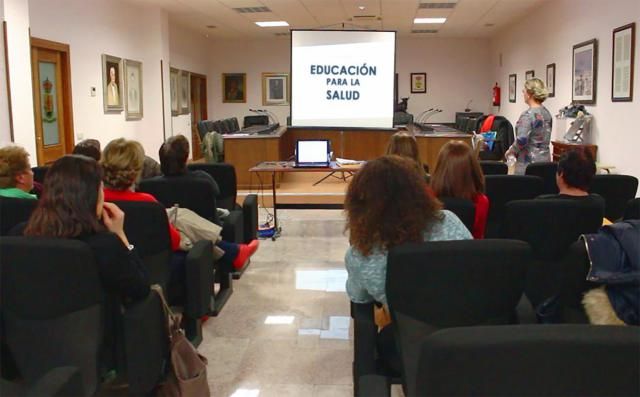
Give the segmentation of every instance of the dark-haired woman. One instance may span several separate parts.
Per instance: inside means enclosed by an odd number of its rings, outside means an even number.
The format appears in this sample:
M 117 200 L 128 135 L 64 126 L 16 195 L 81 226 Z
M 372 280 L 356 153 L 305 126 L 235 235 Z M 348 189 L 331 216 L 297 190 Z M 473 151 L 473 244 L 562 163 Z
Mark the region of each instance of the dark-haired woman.
M 428 241 L 472 239 L 471 235 L 462 222 L 450 211 L 442 210 L 439 201 L 427 192 L 424 177 L 418 171 L 414 161 L 394 155 L 387 155 L 375 160 L 367 162 L 354 177 L 348 189 L 345 204 L 350 245 L 345 256 L 345 263 L 348 274 L 346 288 L 351 301 L 358 303 L 378 302 L 387 305 L 385 285 L 388 252 L 391 248 L 406 243 Z M 379 351 L 392 370 L 399 372 L 400 366 L 398 357 L 393 348 L 393 339 L 388 327 L 383 327 L 378 342 Z
M 439 153 L 435 170 L 432 176 L 431 186 L 437 197 L 446 197 L 467 199 L 473 202 L 475 207 L 475 216 L 472 232 L 473 238 L 480 239 L 484 238 L 489 206 L 489 199 L 484 193 L 484 175 L 474 152 L 470 146 L 461 141 L 450 141 L 442 147 Z
M 84 241 L 90 246 L 94 254 L 102 284 L 107 292 L 118 295 L 127 303 L 143 299 L 149 294 L 149 284 L 144 267 L 133 246 L 129 242 L 123 228 L 124 214 L 116 205 L 104 202 L 101 167 L 96 161 L 85 156 L 67 155 L 57 160 L 48 171 L 44 184 L 43 195 L 23 231 L 24 236 L 37 236 L 76 239 Z

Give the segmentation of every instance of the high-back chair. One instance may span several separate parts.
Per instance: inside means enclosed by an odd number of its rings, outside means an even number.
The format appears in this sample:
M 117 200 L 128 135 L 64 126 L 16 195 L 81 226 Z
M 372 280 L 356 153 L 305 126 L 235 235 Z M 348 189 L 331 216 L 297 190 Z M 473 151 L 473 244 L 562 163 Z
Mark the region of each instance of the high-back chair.
M 200 317 L 219 312 L 231 293 L 230 286 L 227 282 L 221 282 L 221 288 L 217 295 L 213 294 L 214 272 L 212 242 L 208 241 L 197 241 L 186 256 L 184 281 L 182 275 L 174 274 L 172 275 L 182 282 L 169 281 L 169 276 L 171 257 L 171 245 L 168 229 L 168 223 L 166 211 L 160 204 L 151 202 L 118 201 L 114 202 L 125 212 L 125 232 L 130 242 L 135 245 L 148 270 L 153 282 L 162 285 L 172 304 L 177 303 L 184 307 L 184 312 L 187 336 L 191 340 L 197 344 L 202 340 Z
M 601 174 L 594 176 L 590 187 L 589 192 L 598 194 L 604 198 L 606 203 L 605 216 L 613 222 L 622 218 L 626 206 L 629 201 L 635 197 L 638 187 L 638 178 L 629 175 Z
M 505 206 L 509 201 L 519 200 L 532 199 L 542 194 L 543 188 L 543 180 L 535 176 L 511 175 L 489 175 L 485 177 L 485 193 L 489 199 L 490 204 L 487 222 L 486 238 L 499 238 L 504 237 L 504 226 L 506 214 Z
M 533 259 L 527 274 L 525 293 L 534 309 L 550 298 L 557 296 L 560 292 L 563 277 L 562 270 L 564 258 L 567 254 L 569 247 L 583 234 L 596 232 L 602 224 L 603 208 L 596 203 L 561 199 L 538 199 L 530 200 L 513 201 L 506 204 L 506 237 L 528 242 L 532 246 Z M 562 319 L 549 319 L 539 318 L 539 320 L 558 322 Z M 545 310 L 547 314 L 540 312 L 540 316 L 553 315 L 549 310 Z
M 243 122 L 243 128 L 252 127 L 250 126 L 257 125 L 268 125 L 269 123 L 269 117 L 266 115 L 251 115 L 249 116 L 245 116 Z
M 525 170 L 525 175 L 537 176 L 543 179 L 543 194 L 558 194 L 559 190 L 556 181 L 556 177 L 558 164 L 555 162 L 538 162 L 534 163 L 528 164 Z
M 409 244 L 391 249 L 388 256 L 386 280 L 386 293 L 392 319 L 392 325 L 402 360 L 404 381 L 409 395 L 415 395 L 414 388 L 418 359 L 418 354 L 421 338 L 442 328 L 494 324 L 509 324 L 515 320 L 515 309 L 523 292 L 527 266 L 531 255 L 529 245 L 521 241 L 505 240 L 462 240 L 458 241 L 427 242 L 419 244 Z
M 640 394 L 640 336 L 636 327 L 576 325 L 521 325 L 517 326 L 493 326 L 453 328 L 439 331 L 426 338 L 418 349 L 420 357 L 415 396 L 605 396 L 632 396 Z
M 38 203 L 38 200 L 0 197 L 0 236 L 5 236 L 17 225 L 24 222 L 27 222 L 33 211 L 36 207 Z
M 505 163 L 501 161 L 491 160 L 480 160 L 479 163 L 484 175 L 507 175 L 508 171 L 508 167 Z
M 640 198 L 633 198 L 635 199 L 630 199 L 625 208 L 623 219 L 625 220 L 640 219 Z
M 83 395 L 92 395 L 98 387 L 99 354 L 103 335 L 103 305 L 104 298 L 97 268 L 93 259 L 93 254 L 87 244 L 76 240 L 17 237 L 3 237 L 0 242 L 2 279 L 0 288 L 2 307 L 3 337 L 12 353 L 18 368 L 27 383 L 34 383 L 53 368 L 64 366 L 75 366 L 80 370 L 83 382 Z
M 207 173 L 213 177 L 220 189 L 220 193 L 217 197 L 217 205 L 230 211 L 241 211 L 240 215 L 242 220 L 244 237 L 242 242 L 247 243 L 257 238 L 258 216 L 257 194 L 248 194 L 245 198 L 241 208 L 237 203 L 237 180 L 235 168 L 232 164 L 224 163 L 210 164 L 198 163 L 188 165 L 189 170 L 200 170 Z
M 452 212 L 460 219 L 470 232 L 472 232 L 475 218 L 475 207 L 474 203 L 470 200 L 458 198 L 443 197 L 438 199 L 443 203 L 445 209 L 449 210 Z
M 190 209 L 202 217 L 214 223 L 220 223 L 216 211 L 217 201 L 216 196 L 216 192 L 207 180 L 196 178 L 170 177 L 156 177 L 143 180 L 139 183 L 138 191 L 150 194 L 154 197 L 167 208 L 169 208 L 177 204 L 181 207 Z

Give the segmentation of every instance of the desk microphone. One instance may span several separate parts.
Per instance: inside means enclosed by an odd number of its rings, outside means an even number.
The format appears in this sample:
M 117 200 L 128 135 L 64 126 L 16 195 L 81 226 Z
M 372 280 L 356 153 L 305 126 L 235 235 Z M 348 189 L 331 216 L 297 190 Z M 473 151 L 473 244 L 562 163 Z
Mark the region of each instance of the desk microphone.
M 472 102 L 472 100 L 470 100 L 467 104 L 465 110 L 465 112 L 470 112 L 471 110 L 471 108 L 469 107 Z

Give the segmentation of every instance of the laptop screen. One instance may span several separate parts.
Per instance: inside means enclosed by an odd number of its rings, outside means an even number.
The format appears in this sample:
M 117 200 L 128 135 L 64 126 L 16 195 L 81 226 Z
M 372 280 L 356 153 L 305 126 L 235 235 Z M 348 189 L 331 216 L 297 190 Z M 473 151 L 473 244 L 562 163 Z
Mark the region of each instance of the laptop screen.
M 329 140 L 298 140 L 297 142 L 296 161 L 297 165 L 314 164 L 323 164 L 328 165 L 329 161 L 328 155 L 330 151 L 329 144 L 330 144 Z

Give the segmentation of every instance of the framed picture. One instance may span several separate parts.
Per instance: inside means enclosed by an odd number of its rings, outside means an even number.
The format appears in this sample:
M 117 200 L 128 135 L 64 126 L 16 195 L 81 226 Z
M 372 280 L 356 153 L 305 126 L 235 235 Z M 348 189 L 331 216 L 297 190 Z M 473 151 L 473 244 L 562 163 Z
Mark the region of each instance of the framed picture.
M 530 70 L 525 72 L 525 81 L 528 80 L 529 80 L 535 77 L 535 72 L 534 70 Z
M 411 93 L 427 93 L 427 73 L 411 73 L 410 76 L 411 89 Z
M 142 83 L 143 75 L 141 62 L 125 59 L 124 62 L 125 86 L 125 116 L 126 120 L 138 120 L 143 118 L 143 87 Z
M 288 73 L 262 73 L 262 105 L 289 105 L 289 77 Z
M 172 116 L 176 116 L 180 114 L 178 95 L 179 89 L 179 75 L 180 71 L 178 69 L 172 68 L 170 70 L 170 90 L 171 112 Z
M 510 74 L 509 77 L 509 87 L 508 85 L 509 93 L 508 91 L 509 97 L 509 102 L 514 103 L 516 102 L 516 94 L 517 78 L 517 74 Z
M 629 102 L 633 100 L 634 65 L 635 47 L 635 22 L 630 24 L 619 27 L 613 30 L 612 72 L 612 102 Z
M 555 77 L 556 65 L 557 64 L 553 63 L 552 64 L 548 64 L 546 67 L 546 86 L 548 91 L 549 97 L 555 97 Z
M 246 73 L 223 73 L 222 77 L 223 103 L 246 103 Z
M 102 53 L 102 65 L 103 87 L 103 104 L 104 112 L 121 112 L 123 109 L 122 84 L 122 62 L 121 58 L 116 57 Z
M 178 86 L 179 88 L 178 92 L 179 102 L 179 114 L 190 114 L 190 73 L 186 71 L 181 70 L 179 74 L 179 82 Z
M 580 104 L 596 104 L 597 74 L 597 40 L 593 39 L 573 46 L 572 88 L 572 102 Z

